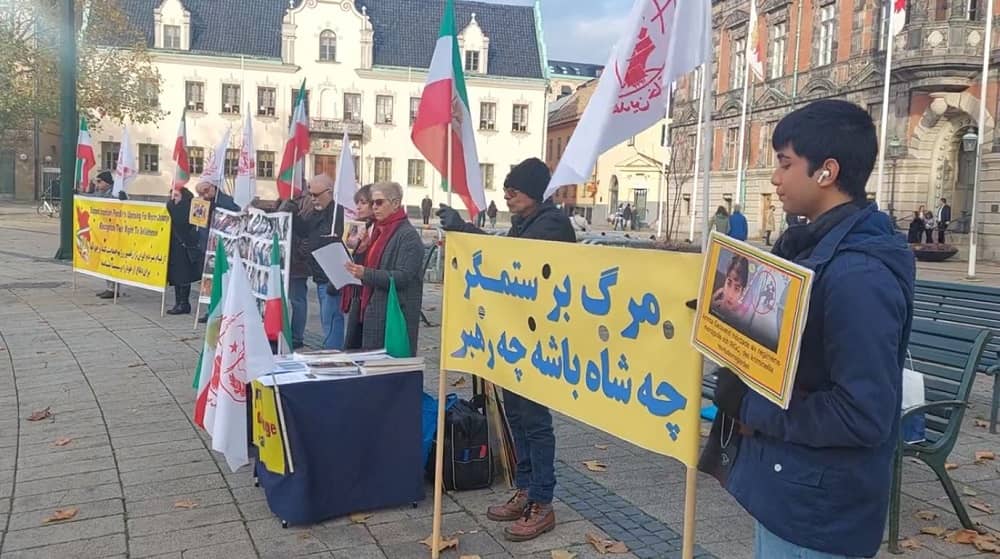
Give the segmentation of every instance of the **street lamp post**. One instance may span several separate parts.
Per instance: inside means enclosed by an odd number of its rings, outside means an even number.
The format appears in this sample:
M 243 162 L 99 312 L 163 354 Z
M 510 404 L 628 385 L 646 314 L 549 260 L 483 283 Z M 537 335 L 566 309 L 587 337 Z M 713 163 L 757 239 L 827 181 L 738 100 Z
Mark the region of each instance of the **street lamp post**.
M 77 78 L 76 68 L 77 64 L 75 9 L 74 0 L 63 0 L 62 41 L 59 60 L 61 140 L 61 151 L 60 202 L 62 207 L 60 229 L 60 247 L 54 258 L 62 260 L 71 260 L 73 256 L 73 193 L 76 168 L 76 145 L 78 134 L 76 82 Z
M 961 148 L 964 153 L 975 153 L 975 166 L 978 168 L 979 162 L 979 154 L 974 152 L 976 152 L 978 144 L 978 138 L 977 131 L 970 129 L 961 137 Z M 963 219 L 963 233 L 968 233 L 971 231 L 965 230 L 966 224 Z M 971 186 L 974 190 L 977 186 L 977 184 L 975 183 Z M 972 209 L 974 212 L 974 205 Z
M 888 156 L 892 165 L 892 172 L 890 190 L 890 196 L 888 208 L 890 214 L 895 224 L 895 204 L 896 182 L 898 161 L 902 156 L 901 143 L 898 137 L 894 136 L 889 140 L 888 151 Z

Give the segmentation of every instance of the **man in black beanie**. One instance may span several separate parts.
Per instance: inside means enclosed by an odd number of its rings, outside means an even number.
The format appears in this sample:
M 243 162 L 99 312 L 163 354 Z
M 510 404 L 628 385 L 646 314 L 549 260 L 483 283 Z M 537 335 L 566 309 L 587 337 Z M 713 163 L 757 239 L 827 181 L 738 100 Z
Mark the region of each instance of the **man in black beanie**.
M 488 508 L 487 515 L 493 521 L 515 522 L 505 530 L 505 537 L 512 541 L 525 541 L 533 539 L 555 527 L 555 517 L 552 506 L 553 493 L 556 481 L 554 469 L 555 443 L 551 412 L 548 408 L 504 389 L 504 406 L 514 441 L 517 464 L 515 480 L 516 492 L 506 503 Z M 552 241 L 576 242 L 576 236 L 569 218 L 549 201 L 544 201 L 544 194 L 551 177 L 548 167 L 538 158 L 530 158 L 514 167 L 504 182 L 504 197 L 512 215 L 512 226 L 506 236 L 511 237 Z M 438 213 L 443 230 L 471 233 L 484 233 L 478 227 L 465 221 L 456 210 L 442 204 Z

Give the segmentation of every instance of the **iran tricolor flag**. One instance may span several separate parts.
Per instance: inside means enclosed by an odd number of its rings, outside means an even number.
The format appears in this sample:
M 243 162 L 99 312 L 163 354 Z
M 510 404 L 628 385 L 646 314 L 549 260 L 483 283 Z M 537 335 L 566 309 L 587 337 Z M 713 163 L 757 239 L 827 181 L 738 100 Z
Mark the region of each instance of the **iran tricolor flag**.
M 757 0 L 751 0 L 750 4 L 749 29 L 749 35 L 747 41 L 747 62 L 751 71 L 760 80 L 764 80 L 763 51 L 760 43 L 761 39 L 761 35 L 759 32 L 759 23 L 757 7 Z
M 203 421 L 204 427 L 212 439 L 212 449 L 224 454 L 228 465 L 233 472 L 249 462 L 247 428 L 247 383 L 273 370 L 274 362 L 257 305 L 252 293 L 242 261 L 237 253 L 233 260 L 219 323 L 218 341 L 215 352 L 211 377 L 208 384 Z
M 227 280 L 228 264 L 227 257 L 221 237 L 216 237 L 217 242 L 216 247 L 209 306 L 207 311 L 208 317 L 206 324 L 205 337 L 193 380 L 193 386 L 196 390 L 196 398 L 194 414 L 194 420 L 195 424 L 205 429 L 204 417 L 208 396 L 208 389 L 218 338 L 224 291 L 224 286 Z
M 475 142 L 475 137 L 457 38 L 454 8 L 454 0 L 447 0 L 438 38 L 429 70 L 428 80 L 424 88 L 411 136 L 413 143 L 431 164 L 449 183 L 447 187 L 460 197 L 473 219 L 481 211 L 486 210 L 486 200 Z M 448 145 L 449 131 L 451 135 L 451 172 L 448 172 Z
M 885 0 L 888 1 L 892 11 L 890 18 L 890 37 L 893 37 L 899 33 L 905 24 L 906 16 L 906 0 Z
M 267 288 L 267 297 L 264 307 L 264 327 L 268 340 L 275 342 L 281 342 L 279 336 L 283 337 L 285 348 L 291 348 L 291 331 L 287 301 L 284 288 L 283 275 L 281 264 L 281 247 L 278 233 L 274 232 L 272 240 L 271 257 Z
M 81 118 L 76 155 L 75 183 L 77 188 L 80 192 L 89 192 L 89 179 L 90 173 L 96 163 L 92 141 L 88 126 L 85 118 Z
M 625 35 L 619 40 L 601 77 L 597 88 L 577 126 L 545 193 L 547 199 L 563 185 L 585 183 L 589 178 L 599 155 L 662 120 L 666 113 L 666 94 L 674 81 L 709 60 L 712 33 L 711 22 L 711 3 L 704 0 L 636 0 L 629 16 Z
M 185 187 L 190 179 L 190 166 L 186 143 L 186 108 L 181 117 L 172 157 L 176 164 L 174 177 L 172 185 L 174 189 L 181 189 Z
M 283 200 L 289 199 L 299 194 L 303 177 L 305 156 L 309 151 L 309 132 L 305 106 L 305 80 L 303 80 L 295 102 L 292 121 L 283 154 L 277 184 L 279 198 Z

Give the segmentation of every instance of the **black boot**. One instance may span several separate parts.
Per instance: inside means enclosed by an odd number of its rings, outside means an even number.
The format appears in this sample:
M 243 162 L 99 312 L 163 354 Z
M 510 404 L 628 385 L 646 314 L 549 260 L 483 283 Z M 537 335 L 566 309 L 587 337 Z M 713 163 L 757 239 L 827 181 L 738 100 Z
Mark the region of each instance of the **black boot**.
M 165 314 L 174 315 L 190 314 L 191 310 L 189 299 L 191 290 L 190 285 L 174 285 L 175 297 L 175 306 L 171 309 L 167 310 Z

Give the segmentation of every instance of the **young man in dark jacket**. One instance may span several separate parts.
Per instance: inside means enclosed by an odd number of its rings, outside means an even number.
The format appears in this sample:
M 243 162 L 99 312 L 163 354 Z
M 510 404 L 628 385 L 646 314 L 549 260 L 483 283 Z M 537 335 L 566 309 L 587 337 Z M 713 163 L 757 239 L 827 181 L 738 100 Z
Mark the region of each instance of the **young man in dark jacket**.
M 556 483 L 554 470 L 555 442 L 550 409 L 504 389 L 503 395 L 506 413 L 514 441 L 517 466 L 515 481 L 517 491 L 505 504 L 489 507 L 487 515 L 491 520 L 515 522 L 505 530 L 505 536 L 512 541 L 525 541 L 533 539 L 555 527 L 555 517 L 552 507 L 553 492 Z M 504 196 L 512 216 L 512 226 L 507 235 L 511 237 L 552 241 L 575 242 L 576 236 L 568 217 L 549 201 L 544 201 L 544 192 L 550 180 L 550 173 L 546 165 L 538 158 L 530 158 L 514 167 L 504 182 Z M 444 230 L 472 233 L 483 233 L 478 227 L 463 220 L 457 211 L 442 204 L 438 214 Z
M 816 271 L 790 408 L 785 411 L 752 391 L 727 369 L 720 370 L 715 399 L 724 433 L 735 433 L 723 450 L 733 461 L 725 486 L 756 520 L 756 557 L 763 559 L 790 557 L 830 558 L 874 556 L 880 548 L 888 506 L 893 456 L 899 437 L 902 374 L 911 323 L 915 263 L 904 237 L 896 233 L 891 219 L 866 200 L 865 188 L 877 155 L 876 133 L 869 114 L 844 100 L 817 101 L 786 116 L 775 129 L 772 142 L 779 159 L 771 181 L 787 212 L 807 217 L 809 225 L 789 228 L 776 244 L 773 253 Z

